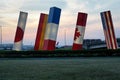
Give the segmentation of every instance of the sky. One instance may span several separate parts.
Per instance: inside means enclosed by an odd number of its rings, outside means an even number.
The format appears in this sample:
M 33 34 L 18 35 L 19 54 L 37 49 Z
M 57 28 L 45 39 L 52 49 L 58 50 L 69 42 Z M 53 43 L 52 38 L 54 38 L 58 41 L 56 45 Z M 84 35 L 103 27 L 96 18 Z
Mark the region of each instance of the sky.
M 65 33 L 66 35 L 66 45 L 72 45 L 73 43 L 73 38 L 75 30 L 76 25 L 77 17 L 78 12 L 83 12 L 88 14 L 88 15 L 85 32 L 84 39 L 100 39 L 104 40 L 105 39 L 103 31 L 102 23 L 101 21 L 100 12 L 106 11 L 110 10 L 112 15 L 113 23 L 116 37 L 119 38 L 120 38 L 120 9 L 119 11 L 120 4 L 120 0 L 99 0 L 0 0 L 0 26 L 2 26 L 2 42 L 5 43 L 14 43 L 14 39 L 18 21 L 20 11 L 28 12 L 28 16 L 26 26 L 24 35 L 23 42 L 25 45 L 34 45 L 37 32 L 38 25 L 40 14 L 40 13 L 44 13 L 48 14 L 49 12 L 50 7 L 56 6 L 62 9 L 59 26 L 58 31 L 57 40 L 55 41 L 59 42 L 59 45 L 65 45 Z

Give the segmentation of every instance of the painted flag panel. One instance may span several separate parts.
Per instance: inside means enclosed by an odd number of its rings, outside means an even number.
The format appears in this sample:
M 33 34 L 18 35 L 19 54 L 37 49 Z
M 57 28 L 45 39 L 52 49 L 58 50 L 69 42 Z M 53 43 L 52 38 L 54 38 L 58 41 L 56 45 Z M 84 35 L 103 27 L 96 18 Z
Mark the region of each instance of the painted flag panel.
M 40 18 L 37 31 L 36 39 L 35 43 L 34 50 L 43 50 L 44 37 L 45 33 L 46 26 L 48 19 L 48 15 L 43 13 L 41 13 L 40 16 Z
M 74 40 L 72 50 L 81 50 L 82 49 L 83 41 L 85 30 L 87 19 L 87 15 L 88 14 L 79 12 L 78 14 L 76 26 L 74 37 Z
M 102 12 L 101 14 L 101 16 L 103 27 L 104 34 L 105 36 L 106 44 L 108 49 L 112 49 L 111 48 L 110 42 L 111 44 L 110 39 L 109 37 L 110 37 L 108 32 L 108 28 L 106 27 L 107 25 L 106 21 L 105 16 Z
M 23 39 L 25 27 L 26 25 L 27 17 L 28 13 L 20 11 L 20 13 L 17 27 L 15 38 L 13 48 L 13 50 L 19 51 L 22 50 Z
M 118 47 L 117 41 L 115 36 L 113 22 L 112 21 L 111 12 L 110 11 L 107 11 L 99 13 L 101 14 L 101 18 L 103 26 L 104 33 L 107 46 L 107 49 L 117 49 Z
M 44 50 L 54 50 L 55 48 L 56 41 L 58 29 L 60 17 L 61 11 L 61 9 L 56 7 L 51 7 L 49 12 L 48 21 L 45 34 L 44 43 Z

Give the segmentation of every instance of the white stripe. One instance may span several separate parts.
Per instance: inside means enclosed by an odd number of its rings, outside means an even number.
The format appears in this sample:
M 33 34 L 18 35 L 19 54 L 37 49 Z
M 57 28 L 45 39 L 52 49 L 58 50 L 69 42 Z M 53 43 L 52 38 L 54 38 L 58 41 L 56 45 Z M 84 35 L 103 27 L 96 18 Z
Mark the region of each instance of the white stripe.
M 83 44 L 83 40 L 85 31 L 85 27 L 83 26 L 77 26 L 79 25 L 75 26 L 78 28 L 78 32 L 80 32 L 80 36 L 75 39 L 77 40 L 74 40 L 74 43 L 79 44 Z
M 26 23 L 27 17 L 28 14 L 24 12 L 20 12 L 19 21 L 18 22 L 18 26 L 24 31 Z
M 22 50 L 22 45 L 23 41 L 18 41 L 20 42 L 15 42 L 13 46 L 13 50 L 20 51 Z
M 47 39 L 51 40 L 55 40 L 56 41 L 58 29 L 58 24 L 50 23 L 48 23 L 46 29 L 45 36 L 45 40 L 49 40 Z

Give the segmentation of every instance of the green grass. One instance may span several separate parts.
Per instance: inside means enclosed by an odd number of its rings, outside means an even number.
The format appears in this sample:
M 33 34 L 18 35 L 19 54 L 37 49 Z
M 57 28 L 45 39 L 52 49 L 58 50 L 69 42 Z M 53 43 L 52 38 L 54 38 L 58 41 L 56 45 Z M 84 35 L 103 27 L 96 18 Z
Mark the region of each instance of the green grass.
M 40 59 L 36 58 L 30 59 L 0 59 L 0 80 L 120 80 L 120 57 L 98 57 L 100 58 L 95 57 L 91 57 L 89 58 L 57 58 L 59 59 L 54 58 L 50 58 Z

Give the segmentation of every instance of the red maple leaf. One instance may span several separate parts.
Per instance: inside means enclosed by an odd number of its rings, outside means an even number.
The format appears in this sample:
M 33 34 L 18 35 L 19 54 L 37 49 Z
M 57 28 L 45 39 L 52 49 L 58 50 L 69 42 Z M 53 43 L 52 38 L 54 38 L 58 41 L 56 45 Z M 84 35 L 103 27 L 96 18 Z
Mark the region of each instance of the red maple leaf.
M 76 40 L 80 35 L 81 37 L 80 31 L 79 33 L 78 28 L 76 28 L 75 33 L 75 35 L 74 40 Z

